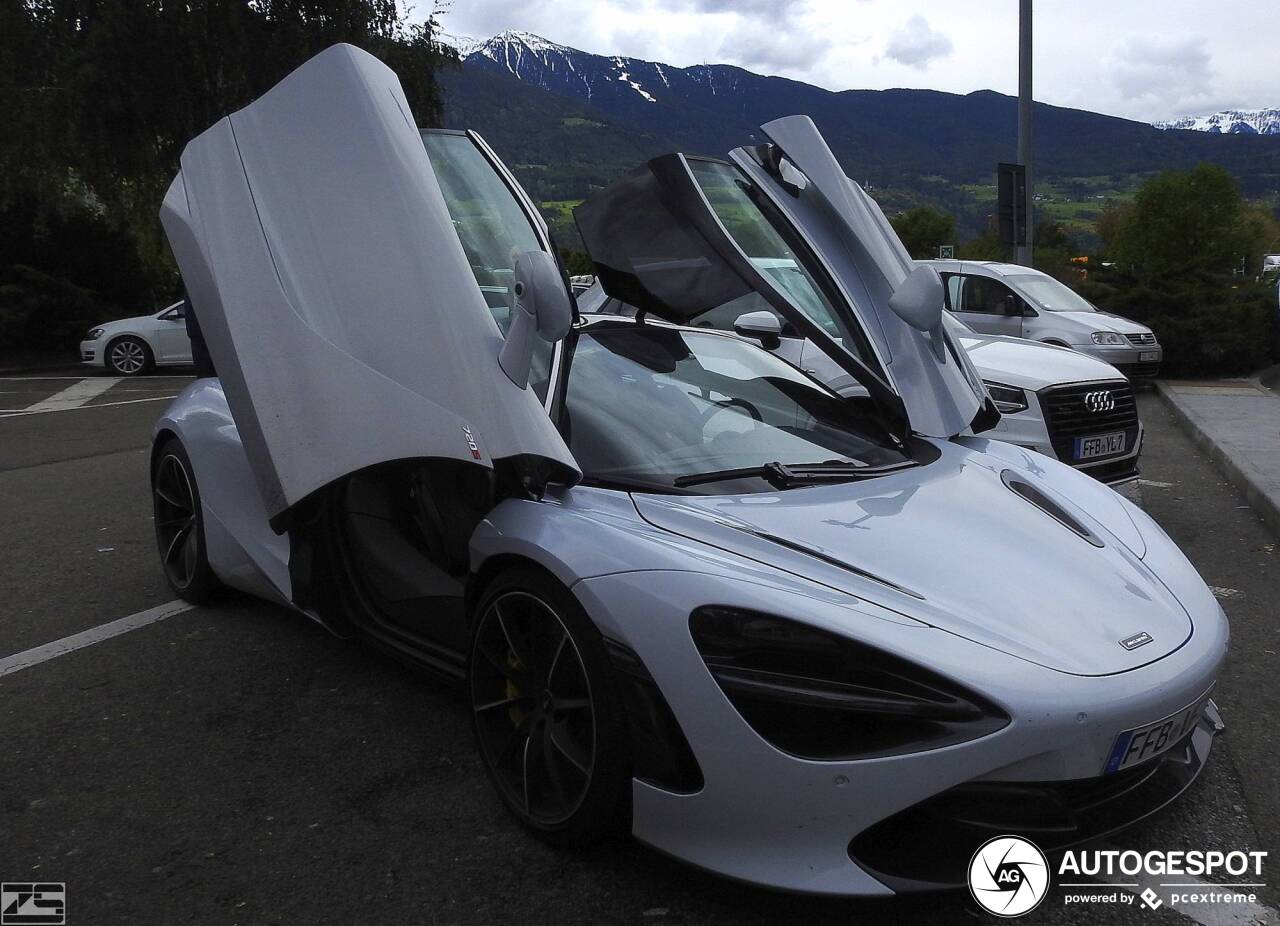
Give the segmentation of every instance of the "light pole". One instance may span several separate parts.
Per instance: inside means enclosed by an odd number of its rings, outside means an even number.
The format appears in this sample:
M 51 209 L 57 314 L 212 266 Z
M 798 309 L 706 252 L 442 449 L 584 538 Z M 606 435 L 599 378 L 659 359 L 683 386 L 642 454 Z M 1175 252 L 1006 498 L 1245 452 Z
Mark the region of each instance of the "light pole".
M 1017 161 L 1025 167 L 1025 244 L 1015 247 L 1015 262 L 1025 266 L 1032 266 L 1034 218 L 1034 193 L 1032 163 L 1032 0 L 1019 0 L 1018 115 Z

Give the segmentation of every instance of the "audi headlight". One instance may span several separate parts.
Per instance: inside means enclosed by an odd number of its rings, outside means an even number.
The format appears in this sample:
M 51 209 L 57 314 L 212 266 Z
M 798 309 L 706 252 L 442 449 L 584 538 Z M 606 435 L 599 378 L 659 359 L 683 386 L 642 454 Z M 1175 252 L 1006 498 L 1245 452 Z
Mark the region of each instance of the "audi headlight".
M 95 327 L 88 332 L 86 336 L 86 340 L 95 340 L 101 337 L 105 329 L 101 327 Z
M 793 620 L 735 608 L 711 606 L 695 609 L 689 621 L 694 642 L 717 684 L 749 725 L 776 748 L 801 758 L 819 760 L 849 760 L 901 754 L 937 748 L 985 736 L 1009 724 L 1009 716 L 993 704 L 952 681 L 901 658 L 847 638 Z
M 994 382 L 983 381 L 998 410 L 1003 414 L 1011 414 L 1025 411 L 1028 407 L 1027 397 L 1023 389 Z
M 1091 338 L 1094 343 L 1098 345 L 1109 346 L 1124 346 L 1128 343 L 1124 336 L 1118 333 L 1105 331 L 1091 333 Z

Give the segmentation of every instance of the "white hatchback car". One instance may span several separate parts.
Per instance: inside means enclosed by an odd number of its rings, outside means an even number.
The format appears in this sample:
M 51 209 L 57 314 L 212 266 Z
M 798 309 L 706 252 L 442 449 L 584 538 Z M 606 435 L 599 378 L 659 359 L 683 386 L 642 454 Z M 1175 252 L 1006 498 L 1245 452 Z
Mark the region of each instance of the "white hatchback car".
M 102 324 L 90 330 L 80 344 L 80 356 L 84 364 L 104 367 L 119 376 L 136 376 L 150 372 L 156 365 L 188 365 L 193 362 L 191 343 L 185 326 L 185 302 L 179 301 L 154 314 L 127 318 Z
M 1040 271 L 1019 265 L 982 261 L 932 260 L 918 262 L 935 267 L 946 282 L 947 307 L 976 332 L 1024 338 L 1071 348 L 1110 363 L 1131 379 L 1153 378 L 1158 374 L 1163 352 L 1153 331 L 1140 323 L 1102 311 L 1063 283 Z

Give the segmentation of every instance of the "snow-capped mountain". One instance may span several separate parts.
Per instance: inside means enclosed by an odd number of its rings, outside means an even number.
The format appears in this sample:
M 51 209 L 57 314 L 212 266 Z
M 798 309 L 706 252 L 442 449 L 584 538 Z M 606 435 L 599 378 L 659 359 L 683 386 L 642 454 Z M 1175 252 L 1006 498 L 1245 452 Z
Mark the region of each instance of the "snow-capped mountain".
M 464 55 L 465 63 L 504 72 L 524 82 L 564 96 L 580 99 L 592 105 L 616 106 L 630 104 L 641 106 L 664 103 L 684 106 L 702 97 L 715 96 L 719 89 L 732 89 L 738 75 L 750 73 L 729 65 L 700 65 L 684 68 L 629 57 L 596 55 L 553 42 L 528 32 L 510 30 L 473 45 Z
M 1280 109 L 1262 109 L 1258 110 L 1226 110 L 1200 116 L 1189 116 L 1167 121 L 1153 123 L 1155 127 L 1161 129 L 1181 129 L 1226 134 L 1280 135 Z

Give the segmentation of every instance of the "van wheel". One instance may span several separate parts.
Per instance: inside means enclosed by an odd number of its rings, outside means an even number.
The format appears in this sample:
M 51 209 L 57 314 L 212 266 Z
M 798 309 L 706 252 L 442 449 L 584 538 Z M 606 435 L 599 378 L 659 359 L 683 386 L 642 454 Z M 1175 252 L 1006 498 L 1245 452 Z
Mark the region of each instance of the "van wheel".
M 474 725 L 480 752 L 491 781 L 512 814 L 546 841 L 565 847 L 582 847 L 629 826 L 631 774 L 630 748 L 624 712 L 601 635 L 571 594 L 543 572 L 521 567 L 500 575 L 489 587 L 475 613 L 468 665 Z

